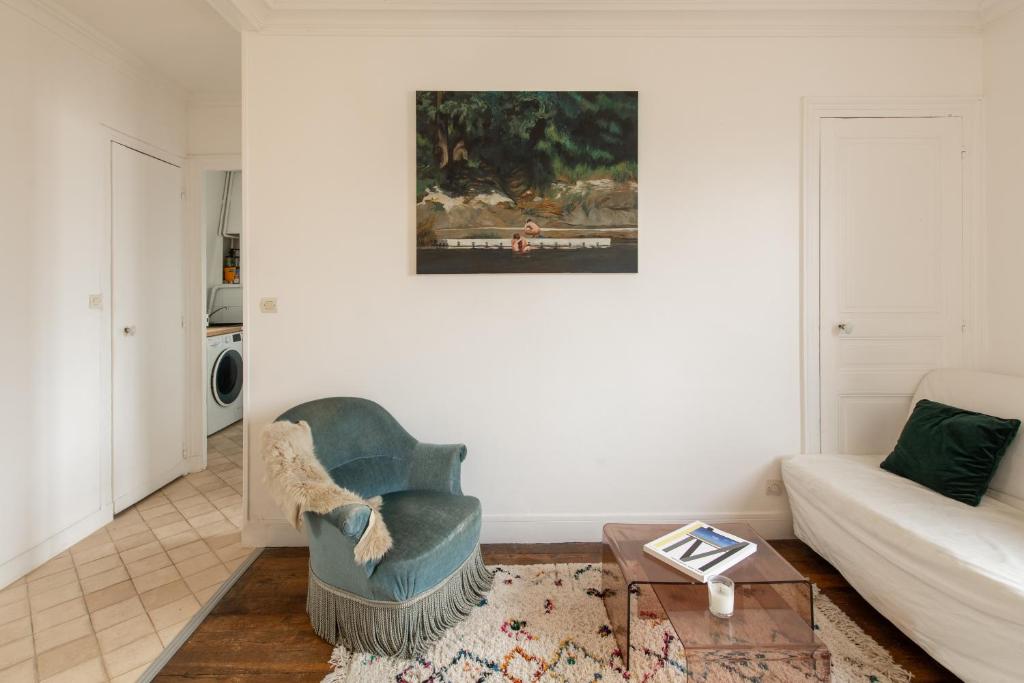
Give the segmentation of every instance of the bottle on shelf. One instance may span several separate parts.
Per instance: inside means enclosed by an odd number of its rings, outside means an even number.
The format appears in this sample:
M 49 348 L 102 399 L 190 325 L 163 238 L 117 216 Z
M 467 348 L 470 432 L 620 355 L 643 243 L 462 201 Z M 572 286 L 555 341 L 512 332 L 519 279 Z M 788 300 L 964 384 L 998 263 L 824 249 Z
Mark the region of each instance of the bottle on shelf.
M 236 248 L 225 249 L 223 260 L 223 282 L 226 284 L 240 284 L 240 250 Z

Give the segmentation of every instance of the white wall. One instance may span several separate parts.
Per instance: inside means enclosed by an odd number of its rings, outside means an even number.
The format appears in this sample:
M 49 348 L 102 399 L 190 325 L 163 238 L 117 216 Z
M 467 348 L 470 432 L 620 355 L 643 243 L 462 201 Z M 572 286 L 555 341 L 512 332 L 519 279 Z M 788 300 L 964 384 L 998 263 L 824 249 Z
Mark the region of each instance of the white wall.
M 190 105 L 188 109 L 188 151 L 190 156 L 241 154 L 241 106 L 239 102 L 209 103 L 198 102 Z
M 986 177 L 988 238 L 987 255 L 989 331 L 985 364 L 991 370 L 1024 375 L 1024 10 L 1018 10 L 987 25 L 984 37 L 984 87 L 986 99 L 987 169 Z
M 185 153 L 185 110 L 183 98 L 87 44 L 87 39 L 48 21 L 32 2 L 0 0 L 0 184 L 0 290 L 6 294 L 0 348 L 0 432 L 5 435 L 0 462 L 0 587 L 109 519 L 110 473 L 109 312 L 88 309 L 90 293 L 103 293 L 105 308 L 109 308 L 109 226 L 106 201 L 109 195 L 110 133 L 106 125 L 177 155 Z
M 244 163 L 247 195 L 248 395 L 252 453 L 263 425 L 295 403 L 327 395 L 362 395 L 380 402 L 422 441 L 468 443 L 463 488 L 483 500 L 486 540 L 598 539 L 601 522 L 616 519 L 751 519 L 772 536 L 788 529 L 788 504 L 764 494 L 766 479 L 777 477 L 779 456 L 800 450 L 800 209 L 801 97 L 980 95 L 979 38 L 689 38 L 602 39 L 277 37 L 246 34 L 244 47 Z M 637 89 L 640 94 L 640 273 L 636 275 L 536 275 L 416 276 L 414 272 L 414 90 L 433 89 Z M 262 486 L 260 462 L 249 459 L 248 541 L 294 542 Z M 278 314 L 260 314 L 259 297 L 278 296 Z

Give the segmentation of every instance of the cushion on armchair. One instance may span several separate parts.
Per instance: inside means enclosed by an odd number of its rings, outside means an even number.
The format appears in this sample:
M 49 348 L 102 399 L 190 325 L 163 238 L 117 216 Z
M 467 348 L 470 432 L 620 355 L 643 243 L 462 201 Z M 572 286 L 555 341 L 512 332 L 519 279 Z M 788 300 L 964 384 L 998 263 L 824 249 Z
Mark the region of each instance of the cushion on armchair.
M 319 579 L 369 599 L 401 602 L 413 598 L 438 584 L 461 566 L 477 547 L 481 522 L 480 501 L 474 497 L 426 491 L 404 491 L 384 495 L 381 513 L 394 541 L 392 549 L 381 561 L 370 566 L 358 566 L 351 562 L 351 544 L 342 541 L 343 532 L 323 516 L 310 516 L 307 522 L 311 545 L 311 568 Z

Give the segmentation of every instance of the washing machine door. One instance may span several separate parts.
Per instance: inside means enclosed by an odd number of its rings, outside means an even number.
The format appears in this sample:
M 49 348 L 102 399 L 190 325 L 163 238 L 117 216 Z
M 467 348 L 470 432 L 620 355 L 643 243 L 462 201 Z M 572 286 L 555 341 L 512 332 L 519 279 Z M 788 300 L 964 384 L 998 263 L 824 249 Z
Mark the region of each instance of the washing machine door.
M 238 399 L 242 386 L 242 357 L 236 349 L 229 349 L 222 352 L 215 361 L 211 374 L 211 393 L 219 405 L 228 406 Z

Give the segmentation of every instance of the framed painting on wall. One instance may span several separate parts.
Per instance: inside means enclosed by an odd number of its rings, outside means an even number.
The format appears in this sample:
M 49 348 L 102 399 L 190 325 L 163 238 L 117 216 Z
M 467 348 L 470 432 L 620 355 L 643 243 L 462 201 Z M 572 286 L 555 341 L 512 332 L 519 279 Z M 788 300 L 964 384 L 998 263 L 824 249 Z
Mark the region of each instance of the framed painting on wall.
M 637 273 L 638 258 L 638 94 L 634 91 L 417 91 L 416 96 L 416 212 L 417 274 L 578 272 Z

